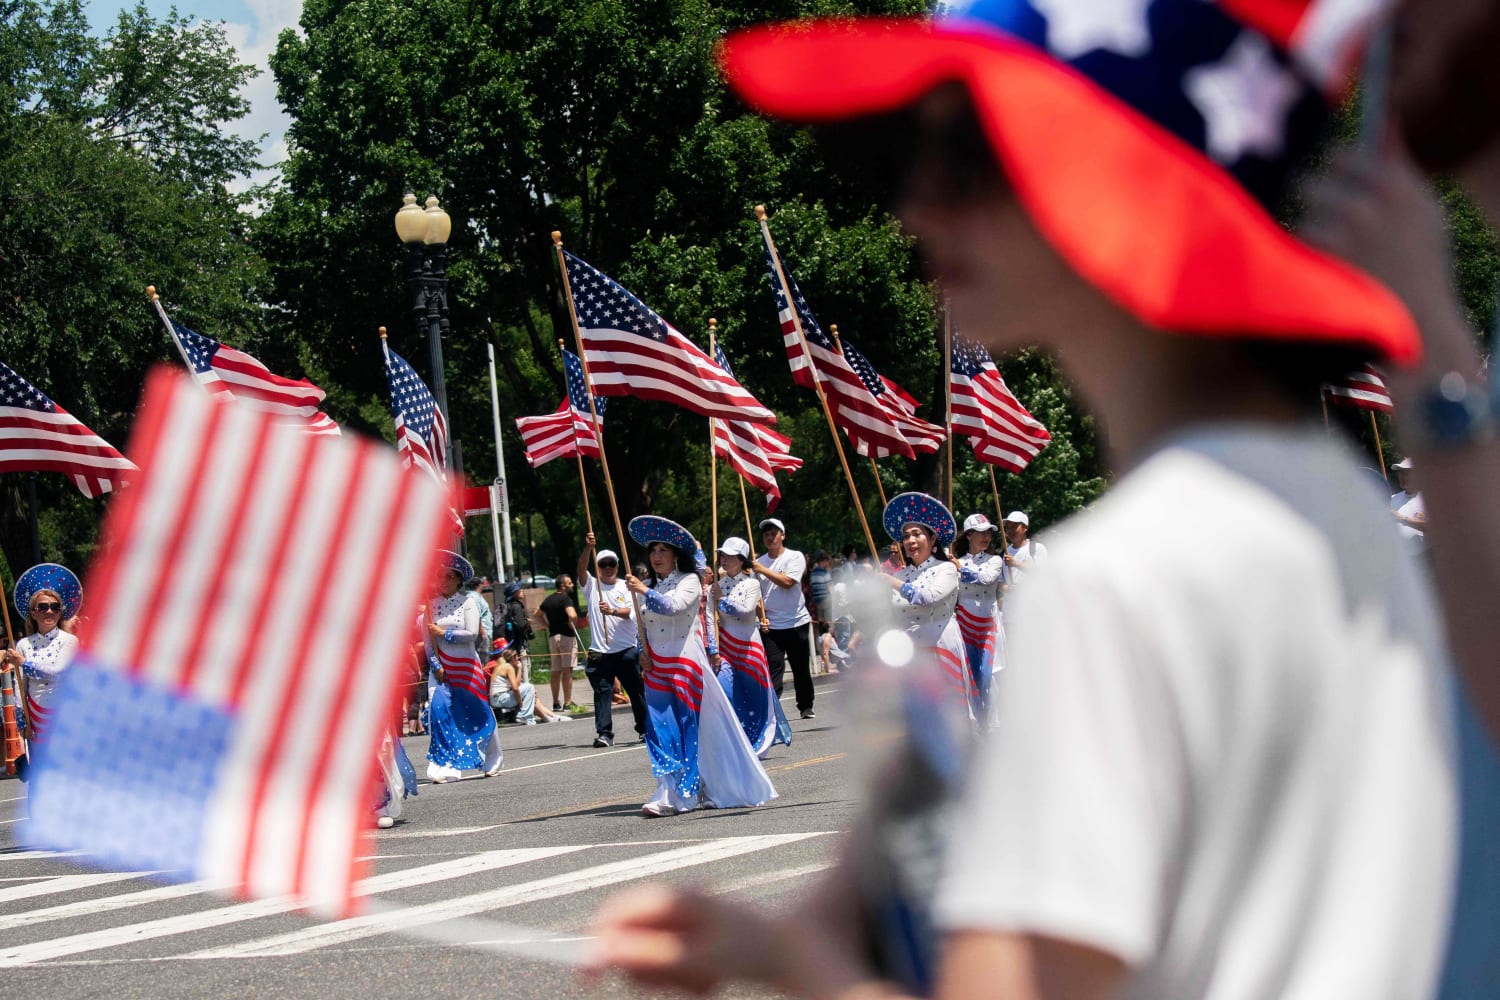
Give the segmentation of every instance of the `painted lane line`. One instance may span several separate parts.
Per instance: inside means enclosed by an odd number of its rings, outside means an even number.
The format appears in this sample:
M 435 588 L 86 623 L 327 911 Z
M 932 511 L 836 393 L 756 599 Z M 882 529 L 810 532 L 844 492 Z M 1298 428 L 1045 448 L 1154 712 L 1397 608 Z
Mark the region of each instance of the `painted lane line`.
M 129 944 L 298 911 L 299 907 L 295 900 L 279 897 L 90 932 L 0 950 L 0 968 L 26 966 L 85 952 Z M 430 865 L 415 867 L 362 880 L 355 888 L 355 894 L 362 895 L 402 888 L 458 877 L 474 872 L 508 867 L 585 849 L 589 844 L 494 851 Z
M 323 924 L 228 947 L 209 949 L 186 956 L 199 959 L 294 955 L 391 932 L 403 932 L 423 926 L 637 879 L 826 835 L 822 832 L 792 834 L 732 837 L 607 864 L 497 889 L 422 905 L 406 906 Z
M 618 748 L 533 764 L 524 765 L 520 767 L 502 769 L 500 777 L 510 774 L 532 769 L 572 762 L 582 761 L 644 749 L 646 744 L 642 742 L 623 748 Z
M 135 892 L 51 906 L 22 913 L 0 916 L 0 930 L 31 926 L 45 922 L 94 915 L 131 907 L 182 898 L 212 891 L 213 886 L 205 882 L 191 882 L 157 887 Z
M 789 869 L 772 871 L 749 876 L 719 885 L 710 887 L 706 890 L 713 895 L 728 894 L 763 887 L 792 879 L 814 875 L 834 867 L 834 861 L 826 861 Z
M 46 877 L 42 882 L 0 890 L 0 903 L 67 892 L 99 885 L 143 878 L 161 874 L 161 871 L 146 871 L 93 874 L 80 874 Z
M 44 850 L 22 850 L 11 853 L 0 852 L 0 861 L 16 861 L 46 859 L 61 859 L 86 856 L 84 851 L 57 852 Z
M 27 816 L 19 816 L 10 819 L 0 820 L 0 825 L 7 825 L 23 821 L 27 819 Z

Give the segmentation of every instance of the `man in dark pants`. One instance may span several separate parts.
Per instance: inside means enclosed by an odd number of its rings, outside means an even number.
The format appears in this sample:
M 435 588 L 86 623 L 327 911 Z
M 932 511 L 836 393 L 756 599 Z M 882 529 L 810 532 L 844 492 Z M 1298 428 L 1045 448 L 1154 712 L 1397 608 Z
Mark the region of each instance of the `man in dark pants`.
M 783 692 L 786 661 L 791 663 L 797 708 L 802 719 L 815 719 L 811 662 L 812 652 L 809 630 L 810 617 L 802 589 L 802 579 L 808 565 L 803 553 L 784 547 L 785 526 L 778 518 L 768 518 L 759 524 L 765 550 L 751 566 L 751 571 L 760 574 L 763 600 L 770 628 L 763 634 L 770 674 L 778 696 Z
M 644 736 L 646 724 L 645 696 L 638 663 L 637 632 L 632 597 L 619 573 L 619 558 L 612 550 L 600 550 L 597 556 L 598 578 L 593 577 L 595 535 L 588 533 L 575 571 L 587 604 L 590 636 L 586 675 L 593 690 L 596 735 L 593 746 L 601 748 L 613 746 L 612 705 L 614 684 L 617 679 L 630 702 L 637 735 Z

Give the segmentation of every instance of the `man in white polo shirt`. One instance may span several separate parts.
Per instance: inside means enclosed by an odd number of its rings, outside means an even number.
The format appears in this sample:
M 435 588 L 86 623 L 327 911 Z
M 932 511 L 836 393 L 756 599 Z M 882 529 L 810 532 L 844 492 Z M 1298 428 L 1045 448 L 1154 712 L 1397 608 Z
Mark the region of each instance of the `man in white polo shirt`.
M 577 561 L 576 576 L 587 603 L 590 637 L 586 674 L 594 694 L 596 737 L 592 746 L 603 748 L 613 746 L 612 705 L 614 681 L 618 679 L 630 702 L 637 734 L 643 736 L 646 725 L 645 695 L 639 667 L 633 600 L 619 571 L 619 557 L 608 548 L 597 553 L 598 580 L 591 574 L 596 536 L 591 532 L 585 536 L 585 546 Z
M 766 518 L 759 525 L 765 550 L 751 567 L 752 571 L 760 575 L 763 601 L 770 626 L 764 637 L 769 669 L 778 698 L 783 690 L 786 665 L 790 659 L 797 707 L 802 719 L 815 719 L 811 665 L 812 651 L 808 628 L 811 619 L 802 590 L 802 580 L 807 568 L 804 553 L 784 547 L 785 525 L 778 518 Z
M 1005 519 L 1002 526 L 1008 544 L 1004 561 L 1007 568 L 1007 582 L 1012 585 L 1018 582 L 1039 563 L 1047 558 L 1046 547 L 1029 539 L 1029 517 L 1025 512 L 1017 510 L 1010 513 Z

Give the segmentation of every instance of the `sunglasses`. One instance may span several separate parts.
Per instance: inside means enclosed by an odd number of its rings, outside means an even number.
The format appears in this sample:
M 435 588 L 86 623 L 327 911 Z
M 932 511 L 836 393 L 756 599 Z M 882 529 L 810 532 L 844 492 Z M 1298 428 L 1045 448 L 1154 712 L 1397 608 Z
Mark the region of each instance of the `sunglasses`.
M 618 562 L 611 560 L 601 560 L 598 564 L 601 569 L 606 568 L 613 568 L 618 566 Z
M 39 602 L 33 606 L 33 613 L 44 613 L 49 612 L 60 613 L 62 609 L 62 604 L 55 602 Z

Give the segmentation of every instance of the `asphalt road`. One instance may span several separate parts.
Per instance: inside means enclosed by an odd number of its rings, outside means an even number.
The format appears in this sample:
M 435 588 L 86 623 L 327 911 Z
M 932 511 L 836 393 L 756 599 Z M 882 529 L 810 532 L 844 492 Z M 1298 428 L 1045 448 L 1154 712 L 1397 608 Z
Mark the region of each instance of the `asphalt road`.
M 837 676 L 818 680 L 817 720 L 793 720 L 793 747 L 775 747 L 765 763 L 781 797 L 759 810 L 706 810 L 680 817 L 645 819 L 637 811 L 653 786 L 644 745 L 631 738 L 608 750 L 593 750 L 591 717 L 564 724 L 502 728 L 506 770 L 496 778 L 422 787 L 394 828 L 370 833 L 371 899 L 396 912 L 335 924 L 318 924 L 274 901 L 234 904 L 192 887 L 78 866 L 79 860 L 36 853 L 17 841 L 26 787 L 13 779 L 0 780 L 0 970 L 5 995 L 29 998 L 268 996 L 360 997 L 413 996 L 540 998 L 637 995 L 618 981 L 586 986 L 564 966 L 413 938 L 395 929 L 449 916 L 542 928 L 536 952 L 585 948 L 580 937 L 598 903 L 616 888 L 650 879 L 694 884 L 773 907 L 787 903 L 830 863 L 837 833 L 848 827 L 853 810 L 848 748 L 839 731 L 845 693 Z M 421 774 L 427 737 L 410 737 L 405 747 Z M 429 923 L 450 943 L 460 924 Z M 617 714 L 616 733 L 631 733 L 628 709 Z M 794 717 L 789 686 L 784 704 Z

